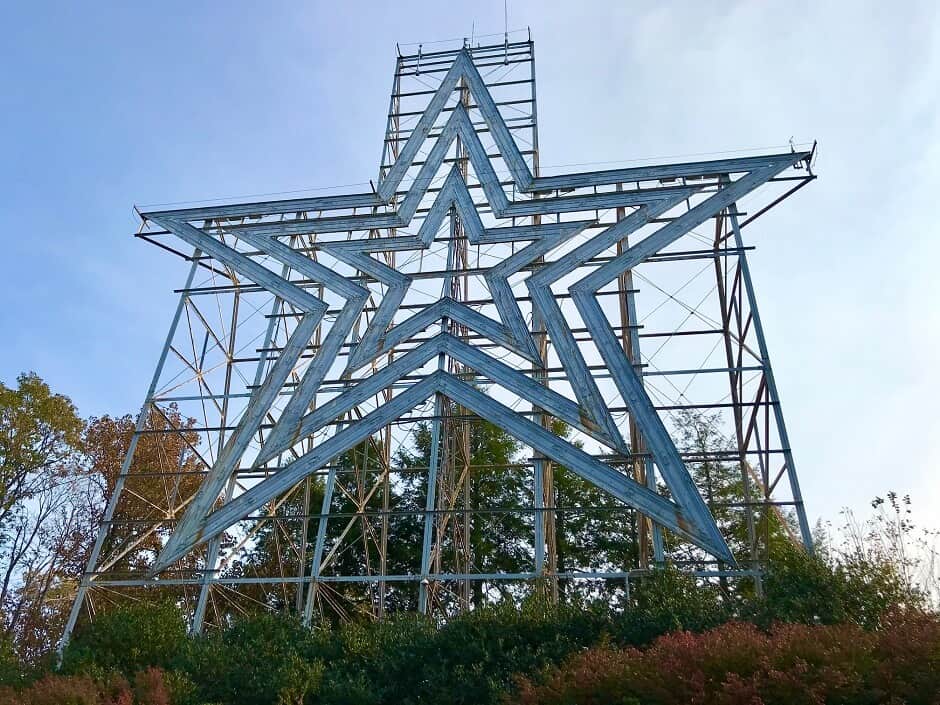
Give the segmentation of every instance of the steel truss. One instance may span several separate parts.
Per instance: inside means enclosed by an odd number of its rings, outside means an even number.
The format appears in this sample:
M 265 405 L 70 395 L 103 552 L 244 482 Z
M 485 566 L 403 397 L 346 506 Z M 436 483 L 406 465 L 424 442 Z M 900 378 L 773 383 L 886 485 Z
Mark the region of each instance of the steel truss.
M 397 58 L 379 174 L 371 192 L 144 212 L 139 237 L 185 257 L 191 267 L 66 630 L 103 603 L 156 590 L 186 602 L 195 630 L 259 603 L 302 613 L 307 621 L 409 608 L 442 615 L 472 607 L 494 594 L 519 596 L 536 585 L 557 596 L 560 583 L 615 581 L 629 589 L 629 578 L 670 557 L 701 576 L 758 576 L 775 522 L 810 550 L 811 539 L 747 261 L 742 230 L 812 179 L 810 151 L 550 175 L 539 165 L 534 44 L 508 38 L 501 44 L 402 54 Z M 630 563 L 615 564 L 604 554 L 578 565 L 559 564 L 559 521 L 579 514 L 612 517 L 630 528 Z M 512 519 L 527 527 L 532 541 L 505 549 L 523 557 L 524 570 L 485 569 L 473 537 Z M 485 422 L 497 425 L 531 450 L 496 468 L 474 460 L 474 436 Z M 554 483 L 559 466 L 606 493 L 601 504 L 566 507 Z M 724 503 L 689 473 L 727 466 L 740 475 L 744 500 Z M 480 494 L 485 478 L 529 489 L 526 503 L 497 507 Z M 187 439 L 180 455 L 135 462 L 135 450 L 173 435 Z M 737 512 L 748 533 L 736 556 L 713 514 Z M 681 442 L 691 414 L 707 414 L 718 436 L 698 444 Z M 420 423 L 428 435 L 429 457 L 404 463 Z M 402 559 L 402 541 L 420 542 L 420 550 Z M 571 433 L 557 435 L 559 420 Z

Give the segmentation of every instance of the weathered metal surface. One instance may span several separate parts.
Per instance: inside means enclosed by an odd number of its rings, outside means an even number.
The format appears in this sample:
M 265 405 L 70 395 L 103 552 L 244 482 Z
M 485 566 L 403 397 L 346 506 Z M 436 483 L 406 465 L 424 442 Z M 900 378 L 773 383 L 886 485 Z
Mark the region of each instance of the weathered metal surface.
M 745 257 L 735 204 L 791 167 L 809 161 L 807 152 L 539 176 L 537 133 L 531 150 L 519 148 L 514 132 L 522 123 L 504 117 L 501 107 L 527 102 L 495 99 L 489 89 L 515 83 L 481 76 L 478 66 L 501 65 L 500 46 L 433 53 L 425 70 L 444 79 L 418 91 L 401 90 L 400 79 L 420 71 L 421 57 L 400 57 L 390 107 L 390 132 L 375 192 L 142 212 L 145 222 L 156 224 L 238 275 L 231 290 L 269 291 L 275 298 L 247 407 L 227 425 L 222 413 L 220 439 L 225 437 L 197 494 L 190 501 L 142 585 L 206 542 L 210 544 L 206 571 L 195 584 L 163 574 L 160 583 L 203 586 L 195 610 L 200 626 L 210 584 L 228 584 L 216 570 L 220 534 L 276 503 L 312 473 L 325 472 L 324 496 L 308 574 L 282 576 L 282 583 L 310 586 L 302 603 L 307 622 L 313 613 L 318 582 L 419 582 L 420 610 L 430 609 L 432 582 L 462 580 L 528 579 L 554 571 L 546 554 L 545 471 L 554 461 L 654 521 L 654 558 L 662 559 L 662 527 L 710 554 L 719 566 L 735 566 L 735 561 L 641 379 L 648 375 L 695 375 L 726 372 L 738 386 L 735 397 L 742 468 L 753 436 L 768 486 L 767 428 L 758 429 L 755 420 L 760 405 L 772 406 L 805 545 L 811 545 L 807 524 Z M 440 570 L 435 534 L 440 497 L 437 477 L 453 459 L 447 457 L 440 422 L 448 400 L 495 424 L 533 450 L 534 571 L 501 574 Z M 321 574 L 337 548 L 327 550 L 326 525 L 337 486 L 336 464 L 330 462 L 407 415 L 433 396 L 432 441 L 419 574 L 351 576 Z M 644 370 L 636 315 L 615 331 L 600 304 L 599 291 L 645 262 L 735 256 L 743 263 L 729 294 L 734 302 L 723 302 L 724 336 L 744 300 L 757 338 L 760 365 L 747 365 L 729 352 L 727 365 L 694 367 L 694 362 L 673 371 Z M 470 267 L 455 256 L 459 239 L 465 246 L 504 248 L 498 262 L 472 270 L 488 292 L 484 311 L 454 292 L 465 286 Z M 425 279 L 397 262 L 421 258 L 447 242 L 447 266 L 442 270 L 440 296 L 416 306 L 416 282 Z M 715 248 L 697 255 L 661 252 L 709 219 L 731 228 L 724 239 L 734 238 L 735 252 Z M 647 469 L 641 483 L 545 427 L 545 418 L 554 417 L 610 450 L 617 464 L 640 462 Z M 755 369 L 764 377 L 749 427 L 744 427 L 740 372 Z M 617 407 L 605 400 L 600 384 L 616 390 L 630 416 L 630 434 L 643 437 L 636 450 L 613 416 Z M 492 384 L 532 410 L 530 418 L 468 382 Z M 96 581 L 103 528 L 75 606 Z M 403 97 L 428 96 L 424 111 L 403 111 L 397 103 Z M 201 394 L 171 398 L 227 402 L 248 393 Z M 290 319 L 287 342 L 274 345 L 276 321 Z M 356 271 L 351 277 L 315 260 L 311 252 Z M 556 378 L 570 384 L 572 399 L 547 386 Z M 259 261 L 260 256 L 278 261 L 286 270 L 280 276 Z M 309 291 L 311 284 L 334 295 L 328 305 Z M 531 300 L 531 322 L 520 305 L 520 287 Z M 582 322 L 576 324 L 562 302 L 570 297 Z M 559 360 L 550 376 L 546 371 L 546 349 Z M 593 576 L 629 577 L 630 572 L 590 571 Z M 614 256 L 606 256 L 629 236 L 633 243 Z M 249 443 L 256 441 L 261 448 L 245 463 Z M 255 473 L 248 485 L 239 484 L 239 472 Z M 534 61 L 532 66 L 532 122 L 535 123 Z M 407 132 L 396 121 L 415 114 Z M 587 361 L 587 341 L 600 356 Z M 710 571 L 710 574 L 753 574 L 753 571 Z M 657 476 L 668 488 L 668 497 L 657 490 Z M 276 410 L 278 397 L 286 396 L 284 410 Z M 307 281 L 290 281 L 288 269 Z
M 509 286 L 508 278 L 555 248 L 562 241 L 582 230 L 585 224 L 555 225 L 544 233 L 534 224 L 523 233 L 534 242 L 485 274 L 502 321 L 497 322 L 446 296 L 400 323 L 391 324 L 412 280 L 370 256 L 375 253 L 428 248 L 448 213 L 457 213 L 470 243 L 501 242 L 500 228 L 485 229 L 462 173 L 453 166 L 415 236 L 398 236 L 328 244 L 322 248 L 388 286 L 383 302 L 349 359 L 347 374 L 393 350 L 443 318 L 464 326 L 537 365 L 542 361 Z M 551 290 L 551 284 L 696 193 L 700 185 L 681 185 L 579 196 L 560 196 L 508 203 L 463 104 L 456 105 L 404 199 L 394 224 L 405 227 L 414 215 L 453 141 L 459 136 L 497 217 L 540 215 L 597 208 L 636 206 L 641 208 L 530 277 L 526 283 L 582 406 L 578 426 L 597 430 L 618 452 L 630 452 L 615 424 Z M 690 538 L 722 561 L 735 562 L 669 436 L 594 296 L 597 290 L 806 156 L 802 153 L 722 163 L 727 172 L 744 174 L 677 218 L 572 286 L 570 290 L 589 330 L 651 451 L 652 457 L 683 514 L 658 511 L 668 529 Z M 459 80 L 466 81 L 521 193 L 531 188 L 533 178 L 467 52 L 460 52 L 389 172 L 377 187 L 380 198 L 391 199 Z M 217 534 L 220 517 L 231 517 L 266 485 L 265 501 L 290 487 L 283 484 L 303 467 L 317 469 L 318 463 L 294 463 L 227 505 L 225 513 L 194 519 L 214 502 L 234 463 L 227 453 L 212 471 L 203 489 L 153 567 L 158 572 L 199 542 Z M 304 297 L 270 273 L 183 221 L 185 213 L 170 218 L 153 214 L 149 217 L 247 275 L 295 305 Z M 300 385 L 257 463 L 262 464 L 285 450 L 299 438 L 316 431 L 311 422 L 322 417 L 313 414 L 300 421 L 332 357 L 310 367 L 311 385 Z M 291 368 L 299 351 L 284 350 L 270 376 L 245 413 L 245 427 L 254 431 L 273 400 L 271 387 L 283 385 L 285 356 Z M 361 228 L 390 227 L 392 215 L 308 219 L 302 226 L 309 232 Z M 388 372 L 359 384 L 370 397 L 396 381 Z M 257 246 L 264 245 L 260 228 L 238 230 Z M 525 428 L 500 415 L 500 425 L 510 432 Z M 583 185 L 584 175 L 573 175 L 570 183 L 559 177 L 554 183 Z M 334 339 L 345 338 L 352 312 Z M 516 379 L 515 388 L 531 394 L 532 387 Z M 350 428 L 336 435 L 363 440 Z M 514 243 L 523 234 L 513 229 L 507 238 Z M 276 232 L 294 232 L 282 222 Z M 445 393 L 451 385 L 443 383 L 436 391 Z M 389 422 L 388 405 L 380 417 Z M 233 440 L 231 448 L 245 450 Z M 655 170 L 643 174 L 656 179 Z M 690 166 L 676 170 L 694 172 Z
M 164 549 L 155 571 L 167 566 L 193 548 L 221 532 L 281 494 L 334 458 L 359 444 L 388 423 L 439 392 L 470 409 L 484 420 L 490 421 L 624 502 L 641 510 L 678 535 L 732 563 L 733 559 L 722 537 L 710 534 L 708 525 L 702 526 L 680 506 L 606 465 L 572 444 L 529 420 L 449 374 L 435 371 L 397 396 L 389 403 L 346 427 L 305 455 L 282 468 L 273 476 L 208 515 L 201 533 L 193 538 L 191 545 Z M 346 404 L 342 411 L 348 411 L 354 404 Z

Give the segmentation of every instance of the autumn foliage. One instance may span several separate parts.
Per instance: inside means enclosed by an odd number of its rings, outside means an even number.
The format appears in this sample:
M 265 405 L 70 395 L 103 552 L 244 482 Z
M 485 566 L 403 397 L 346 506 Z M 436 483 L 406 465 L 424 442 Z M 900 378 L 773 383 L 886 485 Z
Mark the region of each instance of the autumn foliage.
M 138 673 L 132 683 L 116 673 L 106 677 L 48 675 L 18 691 L 11 688 L 0 688 L 0 705 L 173 705 L 174 699 L 165 681 L 165 673 L 159 669 L 149 668 Z
M 937 705 L 940 701 L 940 622 L 931 617 L 908 614 L 879 631 L 866 631 L 855 625 L 828 625 L 776 624 L 766 632 L 749 623 L 732 622 L 701 634 L 678 632 L 662 636 L 646 650 L 601 646 L 579 653 L 541 678 L 521 678 L 517 693 L 505 701 L 527 705 L 685 705 L 705 702 L 726 705 L 762 705 L 905 703 L 912 705 Z

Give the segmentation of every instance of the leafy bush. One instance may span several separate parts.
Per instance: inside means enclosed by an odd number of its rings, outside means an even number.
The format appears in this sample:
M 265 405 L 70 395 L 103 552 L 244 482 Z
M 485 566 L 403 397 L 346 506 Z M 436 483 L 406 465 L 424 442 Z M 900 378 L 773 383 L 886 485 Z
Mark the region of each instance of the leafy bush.
M 237 705 L 271 705 L 301 703 L 318 691 L 323 668 L 319 659 L 319 643 L 314 635 L 297 620 L 272 614 L 264 613 L 234 623 L 231 627 L 206 637 L 190 640 L 175 661 L 175 666 L 190 675 L 196 686 L 194 696 L 197 702 L 208 702 Z
M 860 555 L 852 555 L 833 562 L 825 562 L 821 558 L 808 555 L 799 549 L 789 546 L 771 561 L 763 581 L 764 597 L 746 610 L 745 615 L 760 624 L 767 625 L 776 621 L 782 622 L 831 624 L 850 623 L 869 629 L 877 628 L 897 609 L 919 609 L 923 603 L 920 595 L 905 585 L 898 574 L 895 564 L 885 561 L 871 561 Z
M 728 621 L 732 616 L 730 608 L 722 599 L 720 592 L 714 585 L 699 582 L 693 577 L 674 568 L 669 567 L 653 571 L 634 583 L 633 594 L 634 604 L 623 612 L 612 617 L 612 638 L 616 643 L 624 645 L 645 645 L 660 635 L 676 630 L 703 631 Z
M 63 655 L 62 672 L 69 674 L 97 674 L 102 671 L 115 670 L 129 678 L 139 671 L 151 667 L 169 668 L 186 639 L 187 629 L 180 610 L 171 603 L 150 604 L 140 603 L 106 612 L 76 631 Z
M 331 634 L 324 634 L 321 643 L 322 654 L 327 661 L 320 701 L 332 705 L 356 704 L 361 705 L 389 702 L 408 702 L 419 695 L 425 685 L 424 669 L 434 658 L 433 644 L 437 628 L 431 620 L 419 615 L 402 614 L 380 623 L 348 624 Z
M 475 704 L 498 702 L 500 695 L 511 683 L 515 673 L 531 673 L 558 662 L 574 652 L 596 643 L 608 627 L 609 619 L 605 612 L 574 606 L 553 606 L 537 599 L 524 604 L 521 608 L 509 603 L 493 608 L 471 612 L 454 619 L 441 628 L 433 640 L 433 655 L 424 666 L 425 684 L 415 702 L 428 703 L 445 702 Z
M 937 621 L 922 611 L 907 609 L 917 603 L 895 578 L 890 565 L 842 560 L 831 565 L 794 551 L 774 561 L 764 582 L 764 598 L 751 603 L 673 569 L 658 569 L 634 583 L 630 603 L 620 611 L 607 603 L 552 605 L 539 598 L 473 610 L 439 625 L 420 615 L 400 614 L 379 623 L 355 623 L 313 632 L 292 618 L 268 613 L 232 621 L 228 627 L 197 638 L 188 638 L 176 606 L 134 607 L 106 614 L 77 633 L 65 656 L 65 672 L 84 678 L 40 682 L 30 690 L 19 677 L 20 695 L 38 700 L 50 689 L 77 705 L 111 703 L 101 685 L 114 681 L 113 672 L 134 683 L 115 695 L 143 705 L 268 705 L 315 702 L 330 705 L 416 705 L 434 703 L 496 703 L 513 694 L 517 681 L 530 702 L 553 702 L 540 687 L 540 674 L 548 673 L 548 686 L 570 677 L 573 690 L 559 689 L 557 698 L 572 696 L 570 702 L 758 702 L 785 702 L 784 693 L 797 703 L 796 683 L 806 684 L 805 698 L 840 698 L 839 703 L 880 702 L 878 693 L 900 693 L 909 703 L 936 689 L 940 658 Z M 728 623 L 732 618 L 749 620 L 754 624 Z M 654 653 L 660 666 L 649 665 Z
M 552 605 L 541 599 L 530 599 L 520 606 L 510 603 L 463 613 L 437 628 L 426 618 L 404 615 L 383 623 L 348 625 L 336 633 L 332 647 L 320 653 L 327 663 L 319 701 L 333 705 L 396 703 L 410 704 L 443 702 L 483 704 L 499 702 L 502 693 L 511 688 L 515 674 L 531 674 L 559 663 L 572 654 L 606 640 L 622 644 L 646 644 L 661 634 L 675 629 L 704 630 L 728 620 L 729 613 L 716 590 L 672 569 L 656 571 L 639 583 L 634 591 L 635 606 L 618 614 L 606 605 Z
M 777 625 L 766 633 L 747 623 L 730 623 L 699 635 L 681 631 L 661 637 L 645 652 L 632 647 L 619 650 L 604 645 L 576 655 L 563 665 L 548 672 L 540 682 L 522 678 L 517 693 L 504 701 L 529 705 L 590 705 L 606 703 L 657 705 L 684 705 L 697 702 L 706 703 L 785 705 L 833 702 L 854 705 L 900 701 L 913 705 L 935 705 L 940 699 L 940 622 L 932 618 L 916 616 L 894 623 L 890 629 L 870 633 L 855 625 L 814 626 L 797 624 Z
M 530 600 L 521 606 L 506 604 L 462 614 L 438 628 L 428 619 L 411 615 L 397 617 L 383 623 L 348 625 L 337 632 L 335 638 L 336 651 L 329 654 L 320 701 L 332 705 L 395 703 L 496 703 L 517 672 L 528 673 L 559 662 L 575 651 L 596 643 L 610 620 L 604 611 L 570 606 L 551 606 L 540 600 Z

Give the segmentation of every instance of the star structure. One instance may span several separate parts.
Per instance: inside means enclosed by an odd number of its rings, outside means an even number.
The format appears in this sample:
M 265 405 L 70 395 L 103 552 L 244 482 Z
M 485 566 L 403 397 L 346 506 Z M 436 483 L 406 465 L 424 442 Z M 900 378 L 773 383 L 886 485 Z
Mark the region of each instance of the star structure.
M 733 558 L 677 450 L 599 304 L 596 293 L 607 284 L 802 159 L 806 153 L 534 178 L 466 49 L 457 56 L 412 133 L 374 193 L 144 214 L 151 220 L 303 312 L 301 318 L 186 511 L 152 567 L 154 574 L 291 488 L 310 474 L 437 393 L 445 395 L 721 560 L 733 565 Z M 524 281 L 572 386 L 575 402 L 445 331 L 432 336 L 310 412 L 310 404 L 365 306 L 369 291 L 276 239 L 288 235 L 408 227 L 442 165 L 447 151 L 458 137 L 496 219 L 629 207 L 637 209 L 553 262 L 541 266 Z M 347 377 L 446 317 L 537 366 L 543 362 L 508 281 L 595 222 L 574 221 L 485 228 L 459 168 L 453 167 L 416 234 L 319 243 L 323 251 L 385 285 L 384 295 L 362 336 L 349 350 Z M 190 223 L 195 220 L 369 207 L 370 213 L 238 225 L 232 234 L 344 298 L 346 302 L 258 453 L 256 465 L 265 464 L 438 356 L 444 354 L 618 452 L 628 454 L 631 448 L 619 432 L 551 287 L 617 243 L 660 218 L 703 188 L 693 184 L 542 198 L 540 193 L 670 177 L 705 176 L 729 172 L 743 174 L 569 287 L 570 294 L 621 395 L 635 419 L 670 494 L 668 498 L 639 483 L 442 369 L 428 374 L 364 417 L 339 428 L 335 433 L 232 500 L 212 508 L 326 312 L 326 303 Z M 493 318 L 445 295 L 399 323 L 394 322 L 413 278 L 370 256 L 375 253 L 426 250 L 450 212 L 457 214 L 470 244 L 529 243 L 484 273 L 499 319 Z M 469 89 L 511 175 L 516 191 L 533 196 L 519 201 L 507 198 L 464 105 L 457 103 L 397 208 L 389 210 L 403 180 L 460 80 Z

